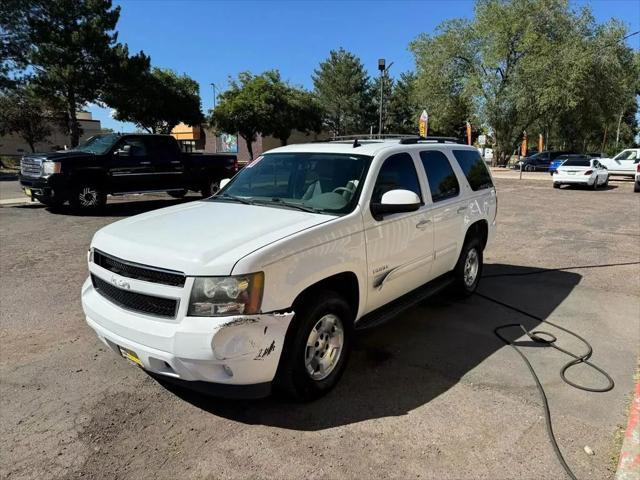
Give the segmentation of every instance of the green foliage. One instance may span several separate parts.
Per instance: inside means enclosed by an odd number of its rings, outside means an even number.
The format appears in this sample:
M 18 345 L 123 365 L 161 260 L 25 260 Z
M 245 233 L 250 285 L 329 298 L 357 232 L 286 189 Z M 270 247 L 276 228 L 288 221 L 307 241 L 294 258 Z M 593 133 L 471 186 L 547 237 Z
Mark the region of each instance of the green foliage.
M 115 120 L 131 122 L 150 133 L 169 134 L 176 125 L 182 122 L 188 125 L 200 125 L 204 119 L 201 108 L 198 83 L 186 75 L 179 75 L 168 69 L 154 68 L 150 70 L 145 70 L 145 60 L 139 57 L 130 58 L 127 54 L 122 54 L 119 71 L 122 76 L 121 81 L 114 84 L 105 95 L 104 102 L 115 109 L 114 116 Z
M 417 66 L 417 99 L 430 112 L 430 128 L 452 135 L 468 118 L 475 124 L 485 125 L 493 133 L 495 151 L 500 162 L 516 149 L 525 129 L 533 139 L 533 132 L 545 132 L 548 146 L 598 150 L 605 129 L 635 103 L 632 85 L 637 85 L 638 69 L 634 66 L 633 55 L 622 39 L 626 29 L 615 22 L 597 26 L 588 9 L 573 11 L 566 0 L 478 0 L 474 18 L 469 20 L 458 19 L 445 22 L 439 26 L 434 36 L 423 34 L 411 43 Z
M 416 97 L 416 77 L 414 73 L 410 72 L 406 72 L 401 74 L 399 79 L 394 84 L 386 109 L 386 131 L 391 133 L 410 134 L 418 134 L 418 128 L 419 118 L 422 110 L 418 105 Z
M 230 133 L 237 132 L 246 141 L 251 158 L 253 157 L 252 144 L 256 139 L 258 134 L 275 136 L 285 145 L 293 129 L 304 132 L 321 131 L 321 109 L 316 100 L 310 93 L 283 82 L 278 71 L 272 70 L 259 75 L 253 75 L 247 72 L 240 73 L 237 80 L 230 80 L 230 88 L 221 94 L 219 104 L 211 114 L 209 121 L 217 130 Z
M 25 87 L 13 89 L 13 90 L 6 94 L 0 95 L 0 135 L 15 134 L 21 137 L 30 147 L 32 152 L 35 152 L 35 144 L 42 141 L 46 140 L 51 133 L 50 125 L 46 107 L 43 103 L 34 93 L 32 88 Z
M 328 59 L 321 63 L 312 76 L 315 93 L 324 110 L 324 116 L 323 123 L 328 130 L 335 135 L 360 133 L 369 131 L 370 127 L 378 124 L 375 107 L 374 92 L 365 69 L 359 58 L 342 48 L 331 51 Z

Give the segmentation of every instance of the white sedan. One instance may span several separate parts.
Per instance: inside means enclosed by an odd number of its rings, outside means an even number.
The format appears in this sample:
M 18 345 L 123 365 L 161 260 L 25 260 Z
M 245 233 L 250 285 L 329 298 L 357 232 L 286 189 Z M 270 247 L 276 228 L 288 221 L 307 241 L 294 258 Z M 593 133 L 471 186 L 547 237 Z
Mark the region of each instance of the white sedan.
M 600 186 L 608 186 L 609 173 L 606 167 L 601 164 L 597 159 L 589 158 L 570 158 L 559 166 L 553 176 L 553 184 L 554 188 L 559 188 L 564 184 L 589 186 L 595 190 Z

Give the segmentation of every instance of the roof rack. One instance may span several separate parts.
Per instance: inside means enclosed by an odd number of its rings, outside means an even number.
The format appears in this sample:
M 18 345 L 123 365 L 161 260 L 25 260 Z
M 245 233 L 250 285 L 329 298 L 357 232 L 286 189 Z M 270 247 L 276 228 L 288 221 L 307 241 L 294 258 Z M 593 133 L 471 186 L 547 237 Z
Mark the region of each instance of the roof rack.
M 350 135 L 334 136 L 327 140 L 328 142 L 337 141 L 341 141 L 366 140 L 382 140 L 399 139 L 416 137 L 416 135 L 402 134 L 353 134 L 355 135 Z
M 400 139 L 400 144 L 406 144 L 429 143 L 449 143 L 464 144 L 460 139 L 454 137 L 450 137 L 432 136 L 428 137 L 412 136 L 413 137 L 404 138 Z

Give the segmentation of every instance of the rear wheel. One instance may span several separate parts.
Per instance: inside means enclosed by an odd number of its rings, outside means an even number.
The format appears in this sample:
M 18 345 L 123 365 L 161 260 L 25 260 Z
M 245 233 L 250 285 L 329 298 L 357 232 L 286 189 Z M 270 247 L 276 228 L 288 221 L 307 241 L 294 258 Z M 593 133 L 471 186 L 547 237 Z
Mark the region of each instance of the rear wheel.
M 560 184 L 556 182 L 554 182 L 553 185 L 554 188 L 558 189 L 560 188 Z
M 596 179 L 595 177 L 592 187 L 593 190 L 597 190 L 598 186 L 598 179 L 596 175 Z
M 333 388 L 342 374 L 346 365 L 351 345 L 352 315 L 349 305 L 342 297 L 333 292 L 326 291 L 314 296 L 295 308 L 295 316 L 289 328 L 276 378 L 276 386 L 289 396 L 297 400 L 308 401 L 321 397 Z
M 463 247 L 458 261 L 454 269 L 455 288 L 458 293 L 464 296 L 468 296 L 474 293 L 479 283 L 483 268 L 483 252 L 481 242 L 476 236 L 467 240 Z
M 640 192 L 640 184 L 639 182 L 635 182 L 634 187 L 634 192 Z
M 217 193 L 220 188 L 220 181 L 218 180 L 209 180 L 206 185 L 202 188 L 201 193 L 204 198 L 207 198 Z
M 69 201 L 73 209 L 80 212 L 88 212 L 100 210 L 106 203 L 106 193 L 96 184 L 83 184 L 79 187 L 73 189 Z

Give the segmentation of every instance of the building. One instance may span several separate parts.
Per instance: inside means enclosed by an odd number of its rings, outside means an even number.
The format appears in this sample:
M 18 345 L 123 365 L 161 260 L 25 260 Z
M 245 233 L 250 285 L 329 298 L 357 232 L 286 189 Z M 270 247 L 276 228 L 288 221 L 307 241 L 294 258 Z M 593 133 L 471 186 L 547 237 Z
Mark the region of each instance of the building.
M 220 153 L 237 153 L 239 163 L 247 163 L 250 159 L 246 143 L 243 138 L 237 135 L 224 134 L 216 136 L 212 130 L 203 126 L 192 127 L 184 124 L 179 124 L 170 132 L 178 141 L 185 152 Z M 270 136 L 258 136 L 252 146 L 254 158 L 258 156 L 265 151 L 281 146 L 280 140 Z M 328 138 L 327 134 L 319 133 L 305 134 L 301 132 L 293 131 L 287 143 L 302 143 L 315 141 L 321 138 Z
M 32 153 L 28 144 L 18 135 L 14 134 L 0 136 L 0 155 L 12 157 L 20 157 L 26 154 Z M 36 152 L 44 152 L 62 149 L 69 144 L 69 136 L 56 124 L 51 121 L 51 126 L 52 134 L 43 142 L 36 143 Z M 78 112 L 78 119 L 81 129 L 81 142 L 90 137 L 101 132 L 101 124 L 99 120 L 93 120 L 91 112 Z

